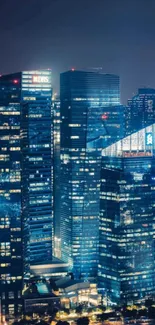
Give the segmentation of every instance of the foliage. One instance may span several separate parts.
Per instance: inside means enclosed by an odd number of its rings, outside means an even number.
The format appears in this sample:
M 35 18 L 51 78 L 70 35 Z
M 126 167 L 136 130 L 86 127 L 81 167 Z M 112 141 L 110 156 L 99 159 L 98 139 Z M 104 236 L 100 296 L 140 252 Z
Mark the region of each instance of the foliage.
M 68 325 L 70 324 L 66 321 L 58 321 L 56 325 Z
M 89 318 L 87 317 L 82 317 L 77 320 L 77 325 L 89 325 Z
M 82 305 L 78 305 L 76 308 L 76 313 L 81 314 L 83 310 L 83 306 Z

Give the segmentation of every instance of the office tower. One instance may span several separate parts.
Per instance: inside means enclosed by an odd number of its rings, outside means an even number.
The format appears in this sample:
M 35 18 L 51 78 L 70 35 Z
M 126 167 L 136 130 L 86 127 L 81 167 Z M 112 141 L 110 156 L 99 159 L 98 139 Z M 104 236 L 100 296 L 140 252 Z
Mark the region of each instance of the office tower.
M 8 187 L 5 188 L 10 196 L 10 201 L 15 200 L 16 204 L 11 206 L 6 204 L 6 211 L 4 217 L 4 221 L 8 228 L 9 236 L 0 236 L 2 250 L 0 256 L 1 265 L 5 264 L 3 254 L 10 257 L 13 263 L 7 262 L 5 267 L 8 272 L 6 278 L 9 293 L 8 299 L 14 295 L 18 296 L 11 288 L 11 283 L 15 281 L 15 272 L 17 280 L 21 278 L 21 264 L 20 260 L 22 252 L 21 246 L 21 221 L 22 223 L 22 239 L 24 246 L 24 276 L 29 277 L 29 266 L 33 263 L 38 263 L 43 260 L 46 262 L 52 259 L 52 248 L 53 206 L 53 182 L 52 159 L 51 114 L 51 71 L 47 70 L 36 71 L 22 72 L 0 77 L 0 104 L 3 110 L 2 104 L 5 110 L 1 114 L 5 120 L 1 122 L 0 136 L 2 140 L 8 137 L 8 146 L 3 144 L 4 150 L 4 168 L 8 170 L 3 172 L 5 181 L 6 182 L 8 178 Z M 5 308 L 7 314 L 7 301 L 3 300 L 3 291 L 2 294 L 2 312 Z M 18 304 L 18 300 L 14 299 L 14 304 Z M 18 244 L 18 251 L 14 246 Z M 21 140 L 19 145 L 19 132 Z M 11 212 L 11 223 L 9 220 Z M 16 263 L 16 270 L 13 268 Z M 19 257 L 16 260 L 14 256 Z M 0 283 L 3 284 L 3 278 Z M 11 306 L 13 310 L 13 304 Z
M 22 244 L 21 221 L 21 175 L 20 138 L 20 104 L 8 104 L 8 106 L 0 106 L 0 286 L 1 306 L 2 314 L 13 314 L 21 311 L 22 304 L 21 296 L 22 284 Z
M 131 99 L 128 100 L 128 106 L 126 107 L 125 118 L 125 123 L 126 135 L 128 135 L 137 131 L 145 127 L 154 123 L 155 117 L 155 89 L 145 88 L 143 88 L 138 90 L 138 94 Z
M 23 72 L 22 77 L 22 98 L 24 102 L 22 105 L 21 121 L 22 135 L 22 213 L 24 233 L 24 252 L 25 272 L 28 272 L 29 265 L 43 261 L 51 261 L 52 257 L 52 245 L 53 209 L 53 177 L 52 154 L 53 149 L 51 125 L 51 71 L 39 71 L 33 72 Z
M 58 258 L 61 258 L 61 245 L 60 224 L 60 122 L 61 124 L 60 115 L 60 99 L 58 98 L 53 98 L 52 102 L 53 118 L 53 131 L 54 151 L 53 149 L 54 155 L 54 160 L 53 158 L 54 164 L 53 166 L 54 170 L 54 256 Z
M 61 193 L 61 237 L 62 259 L 68 262 L 76 277 L 86 277 L 95 276 L 97 272 L 98 256 L 99 222 L 99 200 L 100 178 L 100 167 L 102 143 L 106 132 L 103 119 L 103 107 L 107 106 L 120 104 L 119 77 L 114 75 L 109 75 L 97 73 L 72 70 L 61 74 L 60 85 L 61 117 L 61 181 L 60 185 Z
M 98 271 L 100 286 L 103 296 L 107 301 L 107 303 L 133 303 L 137 301 L 141 301 L 145 298 L 153 294 L 155 290 L 154 271 L 155 264 L 154 259 L 154 248 L 155 228 L 154 211 L 155 193 L 154 189 L 155 175 L 155 161 L 154 157 L 155 141 L 155 124 L 151 125 L 119 141 L 103 150 L 101 177 L 100 208 L 100 229 L 99 252 L 99 271 Z
M 125 115 L 126 107 L 122 105 L 117 105 L 113 106 L 108 106 L 103 108 L 102 113 L 102 119 L 105 127 L 106 133 L 106 134 L 102 143 L 103 144 L 102 147 L 104 148 L 117 141 L 121 139 L 125 136 Z

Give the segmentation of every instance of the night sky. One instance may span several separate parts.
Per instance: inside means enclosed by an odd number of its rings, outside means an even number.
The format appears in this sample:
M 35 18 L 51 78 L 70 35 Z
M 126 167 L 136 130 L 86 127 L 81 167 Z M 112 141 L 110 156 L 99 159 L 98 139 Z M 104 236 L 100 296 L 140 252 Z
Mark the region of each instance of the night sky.
M 55 90 L 58 90 L 59 78 L 59 73 L 74 67 L 77 69 L 85 69 L 101 67 L 103 72 L 120 74 L 121 80 L 121 94 L 123 103 L 135 93 L 138 87 L 149 86 L 155 88 L 155 0 L 0 0 L 0 73 L 9 73 L 21 70 L 44 68 L 52 68 L 53 72 L 53 83 Z

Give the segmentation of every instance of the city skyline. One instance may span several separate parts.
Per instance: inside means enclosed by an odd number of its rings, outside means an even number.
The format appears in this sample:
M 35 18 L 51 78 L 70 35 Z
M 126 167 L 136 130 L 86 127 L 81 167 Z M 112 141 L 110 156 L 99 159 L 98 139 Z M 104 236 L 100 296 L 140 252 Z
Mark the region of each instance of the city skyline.
M 38 296 L 42 306 L 46 294 L 49 301 L 53 297 L 53 306 L 60 303 L 59 308 L 67 308 L 68 304 L 75 308 L 74 291 L 65 294 L 62 290 L 66 287 L 75 285 L 77 289 L 76 299 L 86 301 L 91 297 L 93 306 L 96 302 L 92 296 L 96 295 L 98 305 L 116 305 L 140 303 L 149 297 L 153 298 L 155 290 L 154 273 L 154 165 L 155 131 L 154 126 L 155 98 L 155 89 L 140 88 L 137 95 L 130 99 L 128 107 L 120 105 L 120 79 L 118 75 L 98 72 L 71 70 L 60 75 L 60 98 L 52 99 L 52 87 L 51 70 L 40 70 L 24 71 L 0 77 L 0 102 L 1 120 L 0 137 L 1 143 L 0 158 L 2 167 L 0 171 L 1 183 L 1 194 L 0 255 L 1 279 L 0 277 L 2 319 L 8 319 L 13 315 L 22 314 L 23 310 L 32 310 Z M 19 259 L 20 263 L 13 263 L 13 259 Z M 30 301 L 34 294 L 34 301 Z
M 92 0 L 76 1 L 66 0 L 67 1 L 59 0 L 30 0 L 23 4 L 20 0 L 7 1 L 1 3 L 1 15 L 0 28 L 1 46 L 2 50 L 0 54 L 0 73 L 4 74 L 19 71 L 46 68 L 52 68 L 54 77 L 53 81 L 54 87 L 58 92 L 59 88 L 59 73 L 75 67 L 77 69 L 86 69 L 102 67 L 102 71 L 106 73 L 114 73 L 120 75 L 121 81 L 121 91 L 122 103 L 126 104 L 128 98 L 132 97 L 139 87 L 154 87 L 155 83 L 154 47 L 154 39 L 155 23 L 153 13 L 155 8 L 155 4 L 154 0 L 134 0 L 134 8 L 131 0 L 127 0 L 97 0 L 96 2 Z M 14 51 L 10 57 L 10 49 Z
M 0 325 L 53 325 L 92 325 L 117 322 L 118 325 L 150 323 L 155 320 L 155 65 L 154 61 L 155 45 L 154 39 L 155 29 L 155 0 L 0 0 L 0 38 L 1 42 L 0 61 Z

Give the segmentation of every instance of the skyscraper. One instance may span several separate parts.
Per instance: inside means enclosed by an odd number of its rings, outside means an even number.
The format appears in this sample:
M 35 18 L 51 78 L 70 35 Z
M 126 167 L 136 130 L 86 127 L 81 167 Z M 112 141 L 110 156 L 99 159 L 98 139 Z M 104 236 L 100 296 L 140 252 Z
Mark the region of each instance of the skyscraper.
M 155 289 L 154 266 L 155 268 L 154 255 L 154 243 L 155 231 L 154 210 L 155 194 L 154 190 L 155 172 L 155 162 L 154 158 L 155 142 L 155 124 L 151 125 L 119 141 L 103 150 L 101 177 L 100 208 L 100 224 L 99 257 L 99 280 L 103 295 L 108 301 L 115 303 L 133 303 L 136 301 L 141 301 L 147 297 L 154 294 Z
M 128 106 L 126 107 L 125 116 L 125 125 L 126 135 L 128 135 L 137 131 L 145 127 L 154 123 L 155 117 L 155 89 L 145 88 L 141 88 L 138 90 L 138 94 L 133 97 L 133 98 L 128 100 Z
M 101 146 L 104 148 L 117 141 L 125 136 L 125 117 L 126 107 L 122 105 L 117 105 L 113 106 L 109 106 L 103 107 L 102 112 L 102 118 L 104 125 L 106 133 L 106 134 L 103 141 L 102 142 L 103 145 Z
M 102 143 L 106 132 L 103 119 L 103 107 L 111 105 L 120 105 L 119 77 L 114 75 L 109 75 L 97 73 L 80 71 L 69 71 L 61 74 L 60 85 L 61 117 L 61 191 L 61 237 L 62 259 L 70 263 L 70 267 L 74 272 L 76 277 L 88 277 L 96 275 L 98 262 L 99 216 L 99 199 L 100 177 L 100 167 Z
M 22 273 L 23 269 L 22 264 L 22 236 L 21 213 L 21 171 L 20 138 L 20 104 L 8 104 L 8 106 L 0 106 L 0 287 L 1 305 L 2 315 L 13 314 L 21 311 L 22 305 L 21 295 L 22 285 Z
M 54 148 L 53 153 L 54 151 L 54 160 L 53 158 L 54 164 L 53 166 L 54 170 L 54 256 L 58 258 L 61 258 L 61 246 L 60 221 L 60 122 L 61 124 L 60 115 L 60 99 L 58 98 L 53 98 L 52 104 L 53 106 L 53 132 Z
M 1 247 L 0 260 L 1 266 L 5 265 L 6 274 L 5 279 L 1 278 L 1 285 L 8 283 L 5 287 L 8 292 L 5 299 L 5 292 L 2 291 L 2 311 L 7 314 L 9 312 L 17 311 L 21 302 L 16 299 L 21 297 L 22 256 L 24 260 L 24 276 L 29 276 L 29 266 L 34 262 L 47 261 L 52 259 L 53 197 L 52 142 L 51 121 L 51 99 L 52 95 L 51 86 L 51 71 L 47 70 L 26 71 L 0 77 L 0 90 L 1 120 L 0 137 L 3 144 L 2 149 L 4 153 L 1 157 L 1 176 L 4 180 L 2 188 L 3 193 L 5 184 L 4 203 L 3 218 L 4 226 L 0 230 L 3 234 L 0 237 Z M 22 252 L 21 240 L 23 241 L 24 247 L 24 252 Z M 16 284 L 20 282 L 20 290 Z M 14 298 L 14 305 L 10 300 Z M 3 261 L 5 256 L 6 263 Z M 23 231 L 21 236 L 21 227 Z M 10 200 L 10 204 L 6 203 Z
M 24 72 L 22 74 L 22 91 L 21 95 L 23 100 L 21 108 L 21 121 L 22 155 L 22 211 L 24 238 L 24 257 L 25 271 L 27 274 L 29 265 L 33 263 L 38 263 L 43 260 L 46 261 L 51 261 L 52 257 L 53 219 L 53 168 L 52 160 L 53 146 L 51 124 L 52 121 L 51 116 L 51 72 L 47 70 L 48 71 Z

